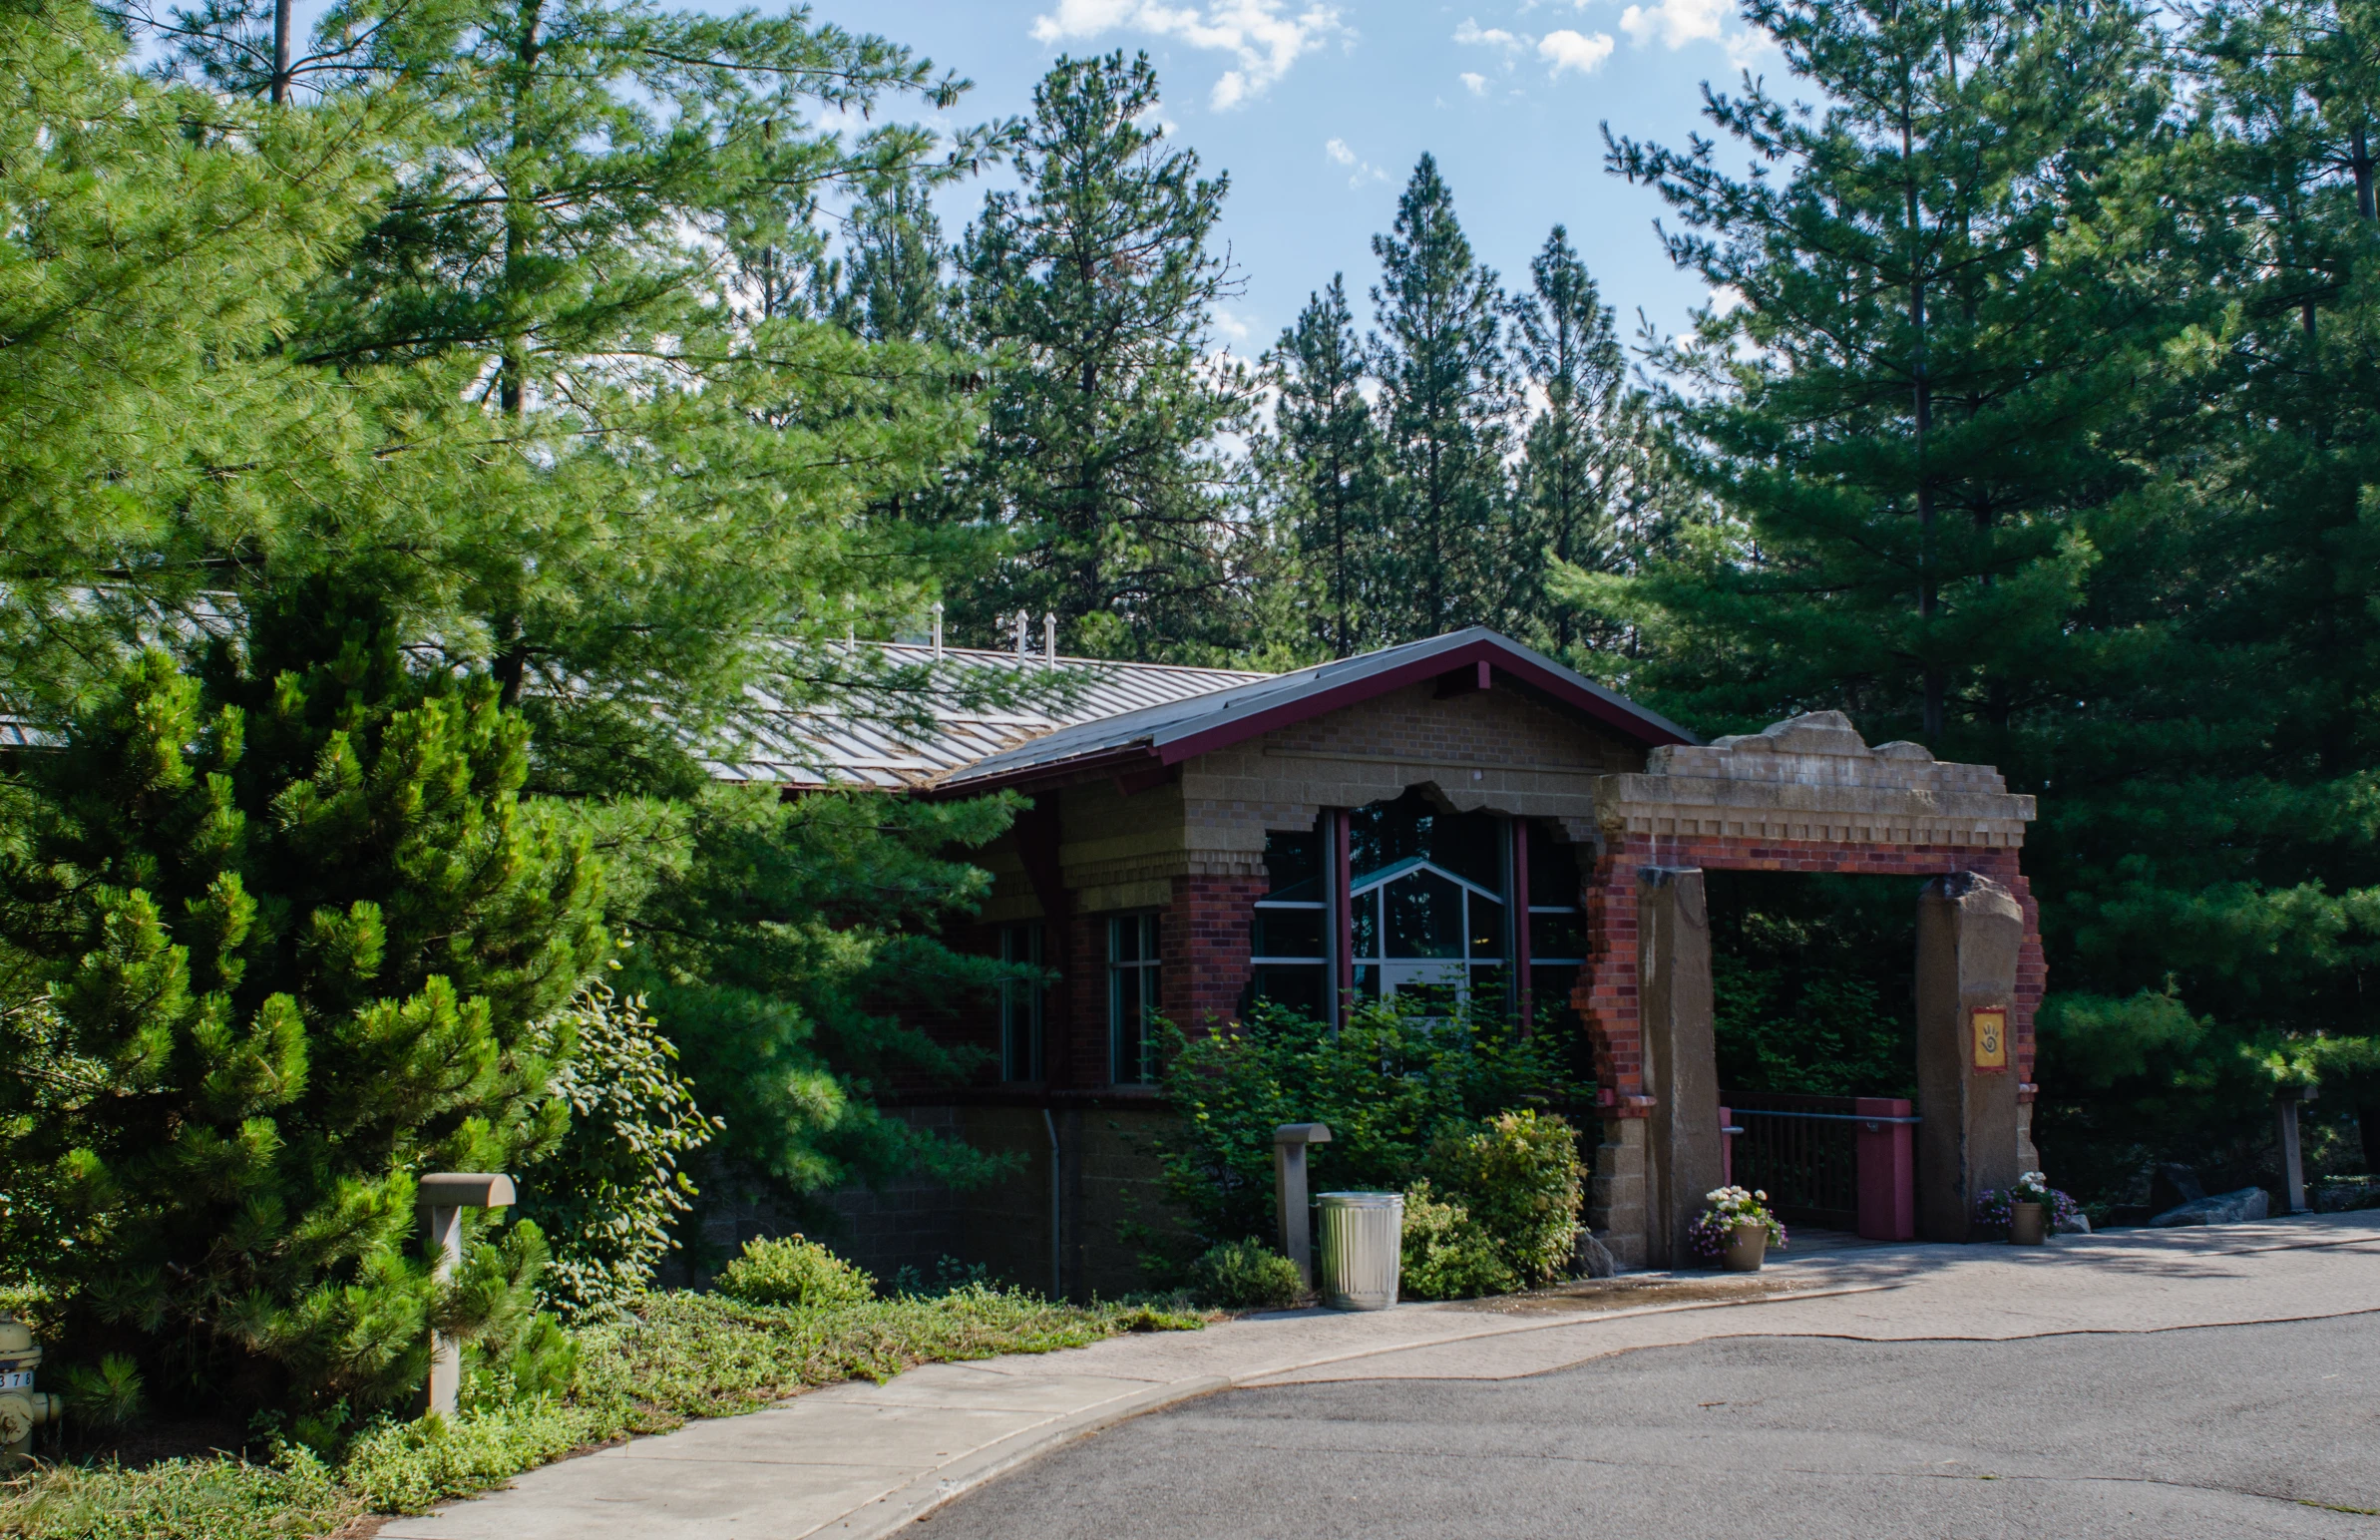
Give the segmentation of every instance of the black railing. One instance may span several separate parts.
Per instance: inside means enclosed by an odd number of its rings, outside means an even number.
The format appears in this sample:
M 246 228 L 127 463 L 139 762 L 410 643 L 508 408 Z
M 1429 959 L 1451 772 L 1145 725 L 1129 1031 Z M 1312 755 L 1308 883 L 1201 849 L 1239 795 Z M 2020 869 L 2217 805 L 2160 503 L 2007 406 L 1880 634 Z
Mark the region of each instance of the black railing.
M 1770 1206 L 1786 1224 L 1799 1223 L 1827 1229 L 1856 1230 L 1858 1223 L 1857 1139 L 1860 1123 L 1854 1118 L 1855 1098 L 1774 1093 L 1726 1093 L 1721 1100 L 1733 1111 L 1732 1122 L 1745 1131 L 1733 1138 L 1733 1178 L 1737 1186 L 1768 1192 Z

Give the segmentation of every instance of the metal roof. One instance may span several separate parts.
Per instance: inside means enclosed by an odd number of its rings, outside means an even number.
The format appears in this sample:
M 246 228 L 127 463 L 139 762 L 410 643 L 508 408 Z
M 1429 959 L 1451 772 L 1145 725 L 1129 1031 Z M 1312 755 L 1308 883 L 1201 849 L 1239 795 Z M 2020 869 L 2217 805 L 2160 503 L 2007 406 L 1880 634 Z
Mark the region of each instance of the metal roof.
M 739 723 L 739 743 L 706 763 L 716 778 L 801 788 L 840 787 L 909 788 L 932 785 L 960 770 L 1072 725 L 1114 719 L 1273 677 L 1264 673 L 988 650 L 860 641 L 886 669 L 929 668 L 937 683 L 916 708 L 932 725 L 924 732 L 888 721 L 883 711 L 854 711 L 826 702 L 792 705 L 755 689 L 752 712 Z M 969 701 L 987 675 L 1012 677 L 1026 698 L 1013 704 L 990 706 Z
M 1076 761 L 1131 758 L 1169 766 L 1257 734 L 1467 666 L 1504 674 L 1649 746 L 1699 742 L 1689 731 L 1532 650 L 1482 626 L 1281 674 L 1250 676 L 1243 682 L 1119 714 L 1076 722 L 952 770 L 937 782 L 940 787 L 978 789 L 1040 778 Z

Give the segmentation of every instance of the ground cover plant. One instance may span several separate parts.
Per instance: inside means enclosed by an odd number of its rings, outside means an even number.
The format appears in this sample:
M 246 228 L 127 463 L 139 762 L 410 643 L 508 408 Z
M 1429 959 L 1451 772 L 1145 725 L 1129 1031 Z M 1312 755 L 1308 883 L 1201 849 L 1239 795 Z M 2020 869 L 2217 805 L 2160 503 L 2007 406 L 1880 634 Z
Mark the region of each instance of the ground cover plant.
M 1065 1305 L 977 1283 L 942 1294 L 850 1299 L 819 1307 L 750 1304 L 720 1295 L 668 1292 L 645 1295 L 572 1334 L 580 1361 L 567 1390 L 524 1392 L 496 1370 L 474 1375 L 458 1417 L 376 1421 L 352 1438 L 316 1449 L 283 1434 L 259 1436 L 246 1459 L 223 1454 L 126 1468 L 103 1460 L 52 1464 L 0 1485 L 0 1535 L 15 1540 L 290 1540 L 324 1534 L 363 1512 L 408 1511 L 487 1487 L 579 1448 L 627 1435 L 664 1432 L 691 1419 L 753 1410 L 807 1388 L 854 1378 L 882 1379 L 914 1364 L 1078 1347 L 1130 1330 L 1196 1329 L 1199 1317 L 1132 1304 Z M 784 1243 L 760 1243 L 774 1259 Z

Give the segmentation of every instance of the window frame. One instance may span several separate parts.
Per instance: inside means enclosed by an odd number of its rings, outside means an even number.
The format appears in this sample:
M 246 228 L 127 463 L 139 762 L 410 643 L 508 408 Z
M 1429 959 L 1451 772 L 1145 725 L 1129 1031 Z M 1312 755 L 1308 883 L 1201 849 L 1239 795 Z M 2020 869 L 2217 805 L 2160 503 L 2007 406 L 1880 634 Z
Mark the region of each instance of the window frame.
M 1156 1041 L 1150 1024 L 1162 1009 L 1162 911 L 1147 910 L 1109 916 L 1107 923 L 1107 979 L 1109 1042 L 1109 1084 L 1139 1088 L 1157 1083 Z M 1139 1060 L 1133 1075 L 1125 1076 L 1128 983 L 1139 1019 L 1129 1024 L 1138 1034 Z M 1119 956 L 1126 926 L 1135 927 L 1136 956 L 1128 960 Z
M 1010 977 L 1000 981 L 998 1003 L 1000 1081 L 1004 1084 L 1034 1084 L 1046 1080 L 1046 1027 L 1048 985 Z M 999 960 L 1004 963 L 1022 963 L 1045 967 L 1047 930 L 1043 921 L 1006 922 L 999 927 Z M 1019 1038 L 1023 1051 L 1019 1065 Z

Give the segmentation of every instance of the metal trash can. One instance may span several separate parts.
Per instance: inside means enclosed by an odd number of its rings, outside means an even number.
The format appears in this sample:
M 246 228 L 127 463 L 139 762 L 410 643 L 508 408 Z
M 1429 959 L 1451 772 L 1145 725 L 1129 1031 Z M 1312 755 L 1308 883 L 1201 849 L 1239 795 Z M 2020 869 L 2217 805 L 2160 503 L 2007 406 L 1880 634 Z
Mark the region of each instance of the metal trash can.
M 1398 1299 L 1403 1195 L 1391 1192 L 1333 1192 L 1319 1195 L 1322 1275 L 1325 1301 L 1331 1308 L 1343 1310 L 1381 1310 L 1394 1305 Z

